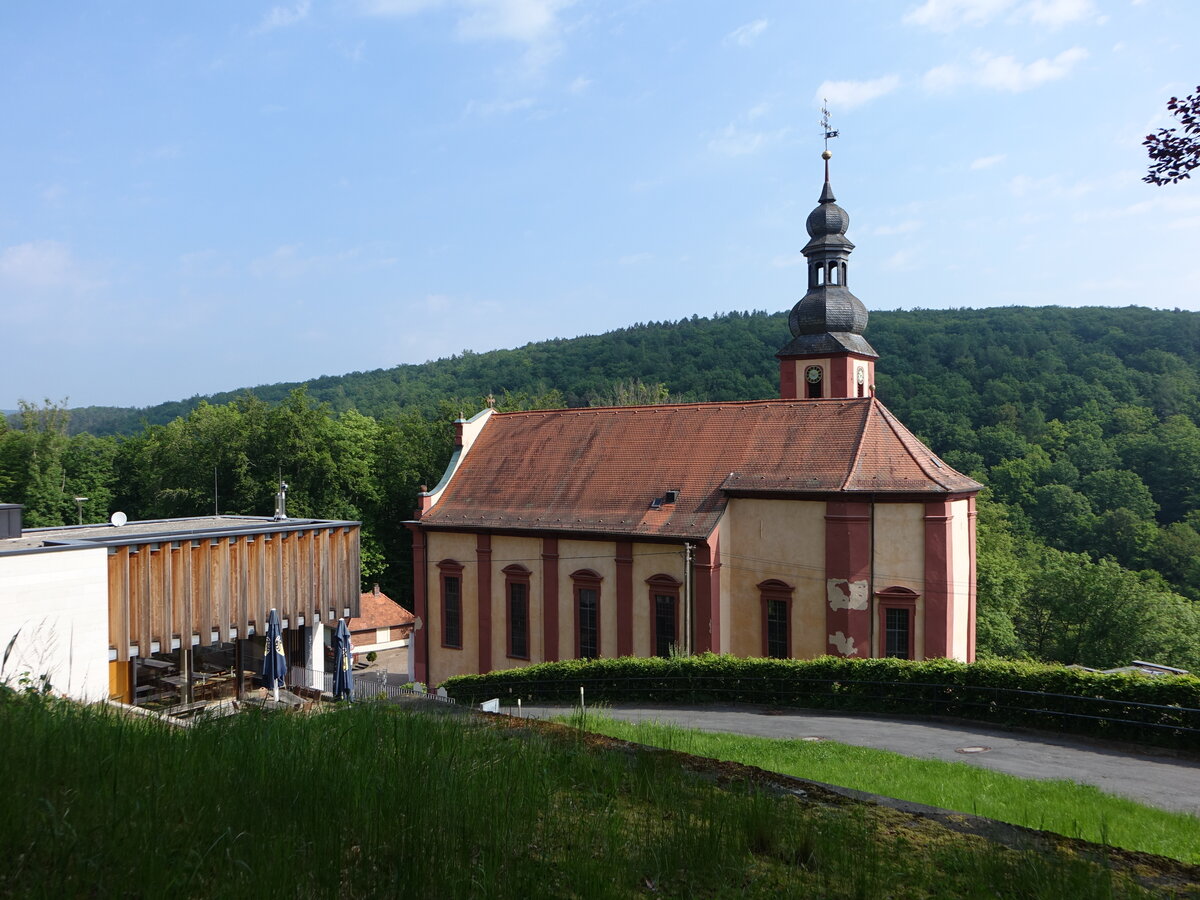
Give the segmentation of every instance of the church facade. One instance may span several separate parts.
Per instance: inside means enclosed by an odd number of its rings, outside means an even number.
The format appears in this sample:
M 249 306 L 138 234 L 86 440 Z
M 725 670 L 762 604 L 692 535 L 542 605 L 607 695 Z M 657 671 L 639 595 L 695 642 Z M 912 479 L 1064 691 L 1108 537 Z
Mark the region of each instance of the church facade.
M 873 394 L 875 352 L 863 336 L 868 312 L 847 286 L 849 217 L 835 202 L 827 173 L 818 206 L 807 219 L 808 290 L 788 317 L 792 339 L 779 352 L 781 397 L 769 400 L 498 413 L 490 409 L 457 424 L 456 451 L 440 484 L 423 494 L 413 522 L 415 606 L 420 628 L 413 637 L 416 679 L 434 685 L 452 676 L 564 659 L 712 651 L 747 656 L 806 658 L 821 656 L 973 659 L 975 606 L 975 497 L 982 486 L 948 466 L 912 435 Z

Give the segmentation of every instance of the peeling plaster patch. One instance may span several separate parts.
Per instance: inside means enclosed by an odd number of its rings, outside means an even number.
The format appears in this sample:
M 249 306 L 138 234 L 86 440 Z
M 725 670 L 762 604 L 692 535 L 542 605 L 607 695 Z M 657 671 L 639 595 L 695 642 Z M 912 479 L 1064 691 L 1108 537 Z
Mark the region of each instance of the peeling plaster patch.
M 847 657 L 855 655 L 857 651 L 855 646 L 853 637 L 848 637 L 841 631 L 839 631 L 829 636 L 829 643 L 833 645 L 838 651 L 842 655 Z
M 827 594 L 830 607 L 833 612 L 844 608 L 846 609 L 864 611 L 868 609 L 868 582 L 864 580 L 850 582 L 843 579 L 828 579 L 827 584 Z

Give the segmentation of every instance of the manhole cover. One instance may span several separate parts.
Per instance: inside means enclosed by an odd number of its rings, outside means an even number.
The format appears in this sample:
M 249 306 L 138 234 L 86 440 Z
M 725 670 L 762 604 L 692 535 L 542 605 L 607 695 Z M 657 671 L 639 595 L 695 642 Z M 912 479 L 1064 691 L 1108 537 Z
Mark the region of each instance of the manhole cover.
M 957 748 L 955 752 L 966 754 L 972 754 L 988 752 L 991 748 L 984 746 L 969 746 L 967 747 Z

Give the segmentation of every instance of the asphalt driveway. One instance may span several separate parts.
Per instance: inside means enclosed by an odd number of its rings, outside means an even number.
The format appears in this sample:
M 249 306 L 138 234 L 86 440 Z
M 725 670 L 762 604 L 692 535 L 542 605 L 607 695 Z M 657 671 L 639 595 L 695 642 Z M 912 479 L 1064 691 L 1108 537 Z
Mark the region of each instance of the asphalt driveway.
M 998 729 L 969 723 L 932 722 L 899 717 L 847 715 L 822 711 L 768 709 L 727 705 L 689 706 L 635 704 L 609 704 L 604 711 L 614 718 L 631 721 L 658 720 L 707 731 L 790 739 L 815 738 L 892 751 L 914 757 L 967 763 L 1026 778 L 1073 780 L 1159 808 L 1200 815 L 1200 761 L 1090 742 L 1079 738 Z M 546 718 L 570 712 L 570 706 L 525 706 L 525 716 Z

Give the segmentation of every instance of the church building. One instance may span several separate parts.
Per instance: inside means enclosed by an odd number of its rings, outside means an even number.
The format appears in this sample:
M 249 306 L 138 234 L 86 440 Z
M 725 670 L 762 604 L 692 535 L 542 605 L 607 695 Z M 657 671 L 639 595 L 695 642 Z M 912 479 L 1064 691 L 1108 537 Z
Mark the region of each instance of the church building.
M 490 408 L 457 425 L 456 449 L 441 483 L 423 494 L 413 522 L 415 601 L 419 627 L 413 638 L 416 678 L 433 686 L 456 674 L 478 673 L 553 660 L 712 651 L 743 656 L 806 658 L 821 656 L 974 659 L 975 606 L 975 499 L 981 485 L 949 467 L 907 430 L 874 395 L 875 352 L 864 336 L 868 310 L 848 289 L 849 217 L 834 201 L 826 154 L 825 180 L 818 205 L 807 219 L 808 290 L 789 315 L 791 339 L 780 351 L 780 399 L 498 413 Z

